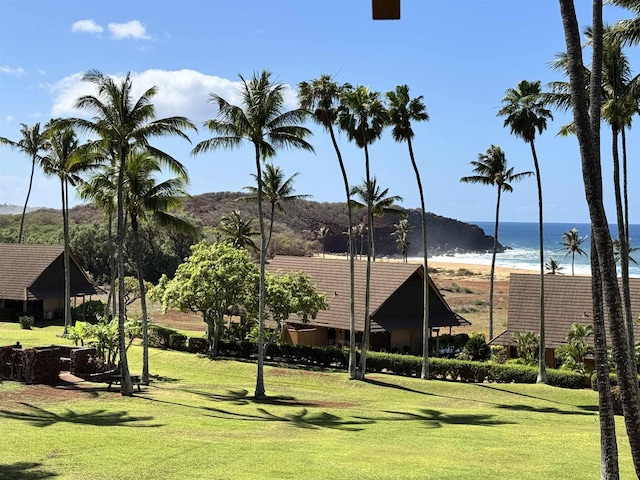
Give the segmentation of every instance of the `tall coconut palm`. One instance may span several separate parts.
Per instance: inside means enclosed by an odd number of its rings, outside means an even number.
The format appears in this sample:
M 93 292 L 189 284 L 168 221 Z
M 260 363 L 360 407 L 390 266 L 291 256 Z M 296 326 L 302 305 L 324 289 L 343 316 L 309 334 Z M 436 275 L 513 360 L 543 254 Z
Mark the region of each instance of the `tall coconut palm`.
M 301 125 L 308 112 L 304 109 L 285 110 L 284 84 L 271 81 L 271 73 L 263 70 L 260 74 L 256 74 L 248 81 L 240 76 L 241 86 L 239 91 L 242 107 L 236 106 L 214 93 L 210 93 L 210 100 L 218 107 L 218 118 L 205 121 L 204 125 L 218 136 L 198 143 L 191 153 L 195 155 L 218 149 L 236 149 L 246 141 L 253 143 L 255 155 L 256 177 L 258 185 L 257 197 L 259 224 L 261 239 L 258 320 L 259 324 L 258 343 L 258 363 L 255 396 L 259 398 L 265 398 L 264 375 L 265 268 L 267 249 L 267 241 L 264 225 L 262 199 L 264 188 L 262 184 L 262 161 L 275 156 L 279 147 L 292 148 L 313 151 L 313 147 L 305 139 L 312 132 Z
M 571 254 L 572 258 L 572 275 L 574 275 L 574 267 L 575 255 L 576 253 L 581 256 L 586 253 L 580 246 L 586 238 L 579 236 L 577 228 L 574 228 L 562 234 L 562 240 L 561 245 L 566 251 L 564 258 Z
M 352 89 L 349 84 L 339 85 L 333 81 L 331 75 L 323 74 L 319 78 L 306 82 L 300 82 L 298 92 L 301 107 L 311 111 L 312 119 L 323 127 L 329 134 L 335 151 L 342 176 L 346 198 L 348 219 L 348 246 L 350 269 L 350 340 L 349 361 L 348 370 L 350 379 L 355 379 L 356 375 L 355 320 L 355 268 L 354 264 L 355 254 L 355 245 L 352 212 L 350 200 L 350 187 L 341 152 L 336 139 L 334 128 L 338 118 L 338 107 L 345 90 Z
M 262 199 L 270 204 L 269 219 L 269 230 L 267 240 L 267 251 L 271 243 L 275 211 L 286 214 L 283 204 L 294 202 L 299 199 L 309 198 L 311 195 L 296 194 L 292 184 L 299 173 L 295 172 L 292 176 L 285 180 L 285 175 L 283 170 L 279 167 L 275 166 L 271 163 L 267 163 L 263 172 L 262 186 L 263 188 Z M 257 187 L 251 186 L 243 188 L 250 193 L 244 199 L 255 202 L 258 200 Z M 256 174 L 251 174 L 254 178 Z
M 516 87 L 507 89 L 505 96 L 502 101 L 503 105 L 496 115 L 505 117 L 504 126 L 510 128 L 512 134 L 523 139 L 530 146 L 534 164 L 538 195 L 539 219 L 540 307 L 540 344 L 539 367 L 537 383 L 547 383 L 545 352 L 544 303 L 544 260 L 542 184 L 539 165 L 535 147 L 535 140 L 536 132 L 541 133 L 546 129 L 548 120 L 553 118 L 551 112 L 541 100 L 541 89 L 539 81 L 531 82 L 523 79 Z
M 363 181 L 361 184 L 354 186 L 351 190 L 352 204 L 355 208 L 371 210 L 372 216 L 370 247 L 371 257 L 375 262 L 375 226 L 372 220 L 376 217 L 382 217 L 387 213 L 406 214 L 395 204 L 402 201 L 402 197 L 393 195 L 388 195 L 389 189 L 387 188 L 383 190 L 377 183 L 376 177 L 373 177 L 370 182 Z M 360 201 L 354 200 L 359 197 Z
M 137 145 L 143 146 L 157 158 L 166 161 L 175 161 L 170 155 L 149 144 L 152 138 L 172 136 L 190 140 L 183 131 L 196 128 L 186 117 L 155 118 L 155 108 L 152 101 L 157 92 L 157 87 L 148 88 L 138 99 L 133 99 L 133 83 L 128 73 L 123 80 L 118 81 L 97 70 L 91 70 L 83 76 L 83 81 L 93 84 L 96 88 L 96 95 L 83 95 L 76 100 L 75 107 L 93 115 L 91 119 L 75 118 L 68 121 L 73 125 L 99 137 L 97 143 L 103 151 L 111 152 L 113 163 L 118 168 L 117 185 L 117 246 L 116 250 L 118 279 L 118 308 L 120 368 L 122 377 L 121 395 L 133 395 L 133 387 L 130 377 L 126 353 L 125 318 L 124 250 L 125 246 L 124 182 L 126 163 L 130 151 Z
M 254 231 L 252 226 L 253 218 L 245 219 L 239 210 L 235 210 L 223 216 L 217 229 L 222 236 L 222 240 L 231 244 L 234 248 L 239 249 L 243 248 L 250 252 L 258 252 L 259 248 L 255 244 L 252 237 L 258 236 L 260 234 Z
M 365 185 L 371 185 L 369 146 L 379 138 L 387 122 L 388 114 L 378 92 L 373 92 L 367 87 L 361 86 L 344 89 L 341 96 L 341 104 L 338 111 L 338 121 L 341 128 L 347 135 L 350 141 L 354 141 L 359 148 L 363 149 L 365 157 Z M 369 345 L 370 327 L 370 282 L 371 256 L 373 252 L 373 214 L 372 205 L 367 205 L 368 242 L 365 293 L 364 329 L 359 368 L 355 378 L 364 379 L 366 367 L 366 353 Z
M 428 272 L 428 260 L 426 214 L 424 194 L 419 170 L 415 159 L 412 142 L 414 135 L 412 122 L 428 121 L 429 117 L 423 102 L 423 95 L 412 99 L 409 95 L 409 87 L 405 85 L 399 85 L 392 91 L 386 93 L 388 103 L 389 121 L 392 128 L 392 136 L 395 141 L 407 143 L 410 159 L 415 174 L 421 202 L 421 218 L 424 280 L 423 285 L 423 357 L 421 379 L 429 379 L 428 351 L 429 323 L 429 299 Z
M 564 269 L 565 268 L 561 266 L 559 261 L 558 261 L 553 258 L 549 258 L 548 262 L 545 265 L 545 269 L 548 270 L 548 274 L 552 275 L 559 274 L 560 274 L 560 270 Z
M 583 72 L 582 50 L 575 8 L 571 0 L 559 0 L 567 49 L 567 69 L 569 76 L 575 128 L 580 147 L 583 179 L 592 228 L 592 262 L 594 310 L 601 297 L 609 322 L 609 330 L 626 428 L 636 474 L 640 476 L 640 395 L 637 379 L 632 367 L 626 328 L 624 320 L 610 233 L 604 206 L 600 157 L 600 120 L 602 73 L 602 0 L 594 0 L 593 15 L 593 47 L 592 76 L 588 97 Z M 602 478 L 617 478 L 617 458 L 612 447 L 615 434 L 612 428 L 612 415 L 605 415 L 606 411 L 600 403 L 601 433 Z M 599 378 L 603 369 L 598 359 L 596 363 Z M 607 418 L 608 424 L 602 425 Z
M 395 231 L 391 234 L 396 237 L 396 243 L 399 251 L 400 251 L 404 263 L 407 263 L 407 259 L 409 250 L 410 243 L 408 240 L 409 233 L 411 232 L 411 227 L 410 229 L 408 218 L 401 218 L 398 224 L 394 224 Z
M 189 223 L 170 212 L 182 205 L 183 200 L 187 197 L 186 188 L 188 181 L 184 167 L 176 160 L 167 162 L 167 166 L 179 176 L 158 182 L 154 175 L 162 172 L 161 164 L 163 159 L 159 159 L 145 149 L 141 148 L 135 148 L 129 152 L 125 168 L 124 200 L 126 213 L 130 219 L 133 242 L 133 248 L 140 293 L 142 319 L 143 353 L 142 383 L 149 384 L 149 360 L 148 349 L 149 345 L 148 328 L 148 320 L 144 276 L 141 253 L 142 247 L 139 231 L 140 221 L 153 220 L 157 225 L 174 230 L 192 233 L 196 229 Z
M 18 244 L 22 243 L 25 217 L 28 203 L 33 183 L 33 179 L 36 166 L 41 162 L 41 153 L 45 145 L 45 132 L 40 130 L 40 123 L 37 123 L 31 126 L 22 123 L 20 131 L 22 138 L 17 141 L 12 141 L 4 137 L 0 137 L 0 144 L 8 145 L 12 148 L 22 152 L 29 156 L 31 160 L 31 171 L 28 189 L 21 217 L 18 239 Z
M 502 192 L 512 192 L 513 190 L 511 183 L 519 181 L 534 174 L 530 171 L 518 173 L 514 173 L 514 167 L 507 168 L 508 163 L 504 152 L 499 146 L 491 145 L 485 153 L 479 154 L 477 161 L 470 162 L 473 167 L 474 175 L 462 177 L 460 182 L 479 184 L 493 186 L 497 186 L 497 197 L 495 218 L 494 239 L 492 254 L 490 277 L 489 314 L 489 338 L 493 340 L 493 308 L 495 263 L 498 243 L 499 225 L 499 215 Z

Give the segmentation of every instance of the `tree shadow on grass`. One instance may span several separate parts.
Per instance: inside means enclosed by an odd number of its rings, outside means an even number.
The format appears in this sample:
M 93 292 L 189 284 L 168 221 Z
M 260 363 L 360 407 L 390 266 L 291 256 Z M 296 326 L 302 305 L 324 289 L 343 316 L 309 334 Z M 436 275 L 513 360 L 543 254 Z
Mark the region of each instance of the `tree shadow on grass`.
M 550 403 L 568 406 L 587 412 L 598 412 L 598 406 L 588 405 L 576 405 L 566 402 L 562 402 L 520 392 L 515 392 L 485 384 L 476 384 L 475 386 L 501 392 L 507 394 L 539 400 Z M 569 414 L 573 412 L 573 411 L 555 409 L 546 407 L 538 410 L 542 411 L 546 409 L 554 411 L 550 412 L 545 413 L 564 413 Z M 501 405 L 501 408 L 508 408 L 513 405 Z
M 597 409 L 596 406 L 595 412 L 586 407 L 576 406 L 581 410 L 566 410 L 553 407 L 534 407 L 529 405 L 517 404 L 511 405 L 499 405 L 498 408 L 507 410 L 528 412 L 537 413 L 545 413 L 565 415 L 586 415 L 591 416 L 596 415 Z
M 253 414 L 230 412 L 222 409 L 205 407 L 204 408 L 214 414 L 208 415 L 214 418 L 254 421 L 279 422 L 306 429 L 317 429 L 324 428 L 355 432 L 363 430 L 362 426 L 376 422 L 372 419 L 364 419 L 346 420 L 336 415 L 326 412 L 313 413 L 304 408 L 297 412 L 288 414 L 278 415 L 270 412 L 263 408 L 257 408 L 258 414 Z
M 40 469 L 42 464 L 29 462 L 18 462 L 13 464 L 0 464 L 0 480 L 37 480 L 56 477 L 58 474 Z
M 155 382 L 168 383 L 175 383 L 180 382 L 181 379 L 177 378 L 163 376 L 157 375 L 150 375 L 149 378 Z
M 428 428 L 441 428 L 446 425 L 469 425 L 489 427 L 494 426 L 512 424 L 517 423 L 515 422 L 497 419 L 495 415 L 483 414 L 449 414 L 433 409 L 420 409 L 418 413 L 391 411 L 384 411 L 388 414 L 397 415 L 397 417 L 380 417 L 376 418 L 362 417 L 356 417 L 356 418 L 373 421 L 417 421 L 422 423 Z
M 299 401 L 295 397 L 282 395 L 270 396 L 264 399 L 259 399 L 253 396 L 249 396 L 248 391 L 244 389 L 236 390 L 227 390 L 225 394 L 215 393 L 189 389 L 182 389 L 184 392 L 200 396 L 212 401 L 221 402 L 228 402 L 235 405 L 264 404 L 278 406 L 317 406 L 313 402 Z
M 146 422 L 154 419 L 150 416 L 129 416 L 125 411 L 113 412 L 106 410 L 96 410 L 84 413 L 78 413 L 68 409 L 64 413 L 58 414 L 33 405 L 21 402 L 20 404 L 28 408 L 29 411 L 21 412 L 5 410 L 0 410 L 0 416 L 8 419 L 25 421 L 33 426 L 40 427 L 45 427 L 60 423 L 67 423 L 100 426 L 113 426 L 144 427 L 159 427 L 163 425 L 159 424 L 136 424 L 139 422 Z

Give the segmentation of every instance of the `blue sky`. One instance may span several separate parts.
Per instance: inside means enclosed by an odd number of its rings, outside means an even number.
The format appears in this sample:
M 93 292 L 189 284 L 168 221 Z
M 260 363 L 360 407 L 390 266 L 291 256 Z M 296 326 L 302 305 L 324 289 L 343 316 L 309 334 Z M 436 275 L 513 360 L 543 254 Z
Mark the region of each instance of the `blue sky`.
M 191 136 L 192 143 L 165 140 L 155 142 L 186 165 L 191 176 L 190 194 L 214 191 L 238 191 L 252 182 L 253 152 L 249 145 L 235 152 L 222 151 L 196 157 L 189 156 L 192 145 L 211 136 L 201 123 L 217 114 L 207 99 L 211 91 L 233 101 L 239 73 L 246 77 L 267 68 L 277 80 L 290 86 L 288 97 L 293 108 L 297 83 L 329 73 L 338 81 L 365 85 L 382 92 L 407 83 L 413 96 L 423 95 L 431 121 L 416 125 L 414 146 L 425 187 L 427 209 L 437 214 L 463 220 L 493 220 L 496 194 L 493 188 L 459 183 L 460 177 L 471 174 L 470 162 L 493 143 L 502 147 L 515 171 L 533 170 L 529 146 L 511 135 L 496 115 L 505 91 L 523 79 L 547 82 L 561 79 L 546 64 L 565 48 L 558 0 L 402 0 L 402 20 L 382 22 L 371 21 L 371 0 L 182 0 L 134 1 L 0 0 L 0 136 L 18 140 L 20 124 L 46 123 L 51 117 L 78 115 L 72 110 L 75 97 L 94 91 L 79 79 L 90 68 L 119 77 L 131 71 L 137 95 L 154 84 L 160 89 L 155 102 L 158 116 L 185 115 L 201 128 Z M 564 114 L 554 113 L 555 119 L 537 141 L 543 184 L 545 222 L 589 222 L 582 184 L 577 140 L 555 136 L 559 128 L 570 119 Z M 295 184 L 298 193 L 311 194 L 316 201 L 344 201 L 344 186 L 330 140 L 320 129 L 311 124 L 315 154 L 284 150 L 273 161 L 289 175 L 300 172 Z M 372 170 L 381 185 L 402 198 L 405 208 L 417 207 L 420 201 L 405 144 L 394 143 L 388 130 L 371 148 Z M 31 165 L 27 157 L 0 146 L 0 203 L 23 204 Z M 503 197 L 501 221 L 537 221 L 537 195 L 534 179 L 514 185 L 514 192 Z M 30 205 L 59 208 L 58 183 L 37 173 Z M 364 155 L 342 135 L 340 140 L 351 184 L 359 183 L 364 175 Z M 640 177 L 638 137 L 633 129 L 629 136 L 630 180 Z M 602 145 L 607 197 L 611 199 L 610 140 L 604 128 Z M 640 223 L 639 192 L 631 188 L 631 223 Z M 580 25 L 589 24 L 589 1 L 577 0 Z M 632 16 L 626 12 L 605 6 L 605 17 L 609 22 Z M 634 66 L 640 65 L 639 48 L 628 51 Z M 608 201 L 610 220 L 614 220 L 612 202 Z

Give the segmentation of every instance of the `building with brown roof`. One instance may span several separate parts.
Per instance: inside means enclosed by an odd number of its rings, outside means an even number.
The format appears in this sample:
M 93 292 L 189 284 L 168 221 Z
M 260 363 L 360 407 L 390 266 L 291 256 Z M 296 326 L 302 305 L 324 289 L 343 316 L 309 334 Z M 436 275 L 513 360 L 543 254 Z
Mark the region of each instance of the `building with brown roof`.
M 554 349 L 566 343 L 566 337 L 573 323 L 592 324 L 591 276 L 556 275 L 545 276 L 545 330 L 546 364 L 555 367 Z M 512 333 L 539 332 L 540 288 L 538 274 L 510 274 L 510 280 L 507 325 L 507 330 L 493 340 L 492 344 L 510 346 Z M 635 320 L 640 313 L 640 278 L 630 278 L 632 315 Z M 640 341 L 640 329 L 635 328 L 635 341 Z M 605 316 L 608 335 L 608 323 Z
M 422 346 L 423 294 L 424 269 L 421 264 L 376 261 L 371 263 L 370 309 L 371 319 L 371 347 L 380 350 L 420 353 Z M 318 291 L 325 294 L 330 309 L 319 312 L 316 318 L 303 325 L 299 319 L 292 317 L 284 333 L 284 341 L 312 345 L 347 345 L 349 340 L 350 318 L 350 280 L 349 263 L 346 258 L 333 258 L 277 256 L 266 265 L 269 272 L 291 273 L 300 271 L 308 275 Z M 469 325 L 469 322 L 451 310 L 430 277 L 426 276 L 430 285 L 429 307 L 431 332 L 445 328 L 449 334 L 454 326 Z M 355 260 L 355 317 L 357 342 L 361 342 L 364 325 L 366 262 Z
M 21 313 L 26 313 L 38 318 L 50 318 L 55 310 L 64 307 L 64 269 L 63 256 L 64 250 L 62 246 L 9 244 L 0 244 L 0 310 L 4 311 L 4 316 L 14 316 Z M 99 290 L 89 279 L 79 264 L 76 258 L 71 253 L 71 297 L 82 297 L 96 294 Z

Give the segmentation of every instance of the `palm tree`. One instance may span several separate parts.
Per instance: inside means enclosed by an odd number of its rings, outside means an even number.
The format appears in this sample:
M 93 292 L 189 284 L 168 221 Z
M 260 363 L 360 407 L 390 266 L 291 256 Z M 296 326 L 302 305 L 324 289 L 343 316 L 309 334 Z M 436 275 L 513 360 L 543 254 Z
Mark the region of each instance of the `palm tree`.
M 592 50 L 593 54 L 591 83 L 588 96 L 583 70 L 582 49 L 575 9 L 572 0 L 559 0 L 567 48 L 567 70 L 569 74 L 571 98 L 576 135 L 580 146 L 583 179 L 592 228 L 591 243 L 592 284 L 594 303 L 594 332 L 596 347 L 596 366 L 599 379 L 604 378 L 604 386 L 608 380 L 604 348 L 604 309 L 609 321 L 609 330 L 626 427 L 636 474 L 640 475 L 640 415 L 640 403 L 637 379 L 631 363 L 629 344 L 622 308 L 610 232 L 604 205 L 600 161 L 600 119 L 603 51 L 602 0 L 595 0 L 593 11 L 593 33 Z M 618 472 L 615 432 L 611 403 L 607 397 L 610 393 L 607 388 L 599 388 L 603 393 L 600 398 L 602 478 L 617 478 Z
M 264 375 L 265 267 L 267 248 L 267 239 L 265 233 L 262 202 L 263 191 L 261 162 L 274 156 L 278 147 L 292 148 L 313 151 L 313 147 L 304 139 L 311 134 L 310 130 L 300 125 L 305 119 L 307 111 L 303 109 L 285 110 L 284 93 L 285 84 L 272 82 L 270 72 L 263 71 L 259 74 L 255 74 L 248 82 L 240 75 L 241 85 L 240 92 L 242 107 L 233 105 L 218 95 L 211 92 L 210 99 L 218 107 L 218 118 L 205 121 L 204 125 L 218 136 L 198 143 L 191 153 L 195 155 L 218 149 L 233 149 L 239 147 L 245 140 L 253 143 L 255 154 L 256 178 L 258 185 L 257 198 L 259 223 L 261 238 L 258 319 L 259 323 L 258 344 L 258 364 L 255 397 L 265 399 Z
M 137 148 L 129 152 L 125 168 L 125 210 L 131 222 L 131 229 L 133 237 L 134 255 L 139 286 L 142 318 L 143 356 L 142 383 L 149 384 L 148 323 L 144 277 L 141 252 L 142 248 L 139 231 L 140 222 L 153 219 L 157 224 L 175 231 L 194 232 L 194 226 L 169 212 L 180 206 L 187 195 L 186 190 L 188 179 L 183 166 L 178 161 L 168 161 L 167 166 L 178 176 L 158 183 L 154 177 L 154 173 L 162 173 L 161 160 L 143 148 Z
M 325 256 L 325 249 L 326 239 L 327 239 L 330 232 L 329 228 L 325 226 L 320 226 L 316 233 L 321 242 L 322 246 L 322 251 L 323 259 Z
M 71 269 L 70 265 L 69 204 L 69 185 L 77 186 L 80 173 L 95 167 L 96 163 L 91 163 L 91 157 L 79 147 L 78 139 L 73 129 L 68 126 L 63 126 L 59 121 L 51 120 L 45 127 L 44 132 L 45 141 L 43 145 L 45 150 L 44 155 L 40 157 L 39 162 L 45 175 L 59 177 L 61 190 L 61 208 L 63 220 L 63 233 L 64 251 L 63 255 L 65 300 L 64 307 L 64 334 L 67 334 L 71 323 L 71 307 L 70 300 L 71 294 L 70 279 Z
M 373 92 L 364 86 L 358 86 L 354 88 L 345 88 L 341 96 L 341 103 L 338 113 L 338 119 L 341 129 L 345 131 L 350 141 L 355 141 L 356 145 L 364 150 L 365 160 L 365 185 L 371 186 L 370 162 L 368 147 L 380 137 L 387 122 L 388 115 L 378 92 Z M 357 378 L 364 379 L 366 367 L 366 353 L 369 344 L 370 314 L 369 310 L 370 302 L 370 280 L 371 256 L 373 252 L 373 211 L 371 205 L 367 205 L 367 212 L 368 242 L 365 291 L 365 310 L 364 329 L 359 369 L 356 373 Z
M 412 141 L 414 134 L 411 122 L 428 121 L 429 117 L 421 96 L 411 99 L 409 95 L 409 89 L 407 85 L 399 85 L 392 91 L 386 93 L 389 113 L 389 121 L 392 127 L 392 136 L 396 142 L 406 142 L 408 147 L 409 155 L 415 174 L 421 202 L 421 218 L 423 253 L 423 267 L 425 280 L 423 284 L 423 359 L 421 375 L 421 379 L 429 379 L 428 353 L 429 321 L 429 302 L 428 269 L 428 260 L 426 214 L 423 188 L 419 171 L 414 155 Z
M 554 258 L 549 258 L 548 262 L 545 265 L 545 269 L 548 270 L 548 274 L 552 275 L 559 274 L 560 274 L 560 270 L 564 269 L 557 260 L 553 259 Z
M 621 257 L 621 252 L 619 240 L 614 238 L 612 241 L 614 252 L 614 256 L 616 263 L 620 261 Z M 637 251 L 640 249 L 636 247 L 632 248 L 630 246 L 627 253 L 628 261 L 638 265 L 638 262 L 630 254 Z
M 252 238 L 260 234 L 254 231 L 252 226 L 253 218 L 245 219 L 239 210 L 235 210 L 223 216 L 217 229 L 222 235 L 222 240 L 231 244 L 234 248 L 239 249 L 244 248 L 251 252 L 258 252 L 259 250 Z
M 484 154 L 479 154 L 477 161 L 470 162 L 473 167 L 473 171 L 475 175 L 462 177 L 460 182 L 479 184 L 493 186 L 497 186 L 497 196 L 494 235 L 490 276 L 489 315 L 489 338 L 493 340 L 493 307 L 495 263 L 498 244 L 499 222 L 499 212 L 502 192 L 513 192 L 512 182 L 517 182 L 532 175 L 530 171 L 518 173 L 513 173 L 514 167 L 507 168 L 507 160 L 504 152 L 499 146 L 491 145 Z
M 312 119 L 323 127 L 329 133 L 338 161 L 342 176 L 346 198 L 348 219 L 348 247 L 350 267 L 350 338 L 349 363 L 348 370 L 350 379 L 355 379 L 356 375 L 355 322 L 355 268 L 354 264 L 355 252 L 355 246 L 352 210 L 350 200 L 350 189 L 346 171 L 340 150 L 335 136 L 334 127 L 338 119 L 338 107 L 345 91 L 352 88 L 349 84 L 339 85 L 333 81 L 330 75 L 325 74 L 309 82 L 300 82 L 298 95 L 301 107 L 311 111 Z
M 269 221 L 269 231 L 267 239 L 267 251 L 271 242 L 274 220 L 275 210 L 283 214 L 287 213 L 282 205 L 296 200 L 310 197 L 310 195 L 296 194 L 292 184 L 299 173 L 295 172 L 292 176 L 285 180 L 285 175 L 283 170 L 279 167 L 275 166 L 271 163 L 267 163 L 263 172 L 262 185 L 263 190 L 262 195 L 262 200 L 270 203 Z M 258 201 L 257 187 L 251 186 L 243 187 L 250 193 L 243 199 L 254 202 Z M 251 174 L 254 178 L 256 174 Z
M 383 216 L 387 213 L 394 213 L 404 215 L 406 214 L 396 206 L 396 202 L 401 202 L 403 197 L 397 196 L 388 196 L 388 188 L 381 190 L 374 176 L 371 181 L 367 183 L 363 180 L 362 184 L 352 187 L 350 196 L 359 198 L 362 201 L 351 200 L 353 207 L 362 209 L 366 208 L 371 211 L 372 216 L 371 233 L 369 241 L 371 256 L 375 262 L 375 245 L 374 241 L 375 233 L 375 228 L 373 222 L 373 218 Z
M 572 277 L 574 274 L 574 266 L 575 254 L 582 255 L 587 253 L 580 246 L 587 237 L 579 237 L 577 228 L 574 228 L 562 234 L 562 242 L 560 243 L 566 251 L 564 258 L 571 254 L 572 256 Z
M 40 130 L 40 123 L 37 123 L 32 126 L 21 124 L 20 134 L 22 134 L 22 138 L 16 142 L 10 140 L 4 137 L 0 137 L 0 144 L 7 145 L 28 155 L 31 159 L 31 172 L 27 194 L 21 217 L 18 239 L 18 244 L 22 243 L 24 224 L 28 202 L 32 188 L 34 174 L 36 166 L 41 161 L 41 157 L 40 153 L 43 149 L 45 145 L 45 132 Z
M 394 224 L 395 230 L 391 235 L 396 236 L 396 243 L 399 250 L 402 256 L 404 263 L 407 263 L 407 260 L 410 243 L 408 240 L 408 236 L 411 231 L 409 224 L 408 218 L 401 218 L 398 224 Z
M 523 80 L 514 88 L 509 88 L 502 101 L 503 105 L 496 115 L 506 117 L 504 121 L 504 127 L 510 127 L 512 134 L 521 138 L 530 145 L 534 163 L 538 194 L 539 220 L 540 276 L 540 338 L 539 345 L 540 351 L 537 383 L 547 383 L 545 356 L 544 302 L 544 258 L 542 185 L 539 165 L 535 147 L 535 140 L 536 132 L 541 133 L 546 129 L 547 121 L 553 118 L 551 113 L 540 99 L 541 94 L 540 81 L 531 82 Z
M 156 87 L 148 88 L 137 100 L 132 97 L 133 84 L 129 73 L 119 82 L 97 70 L 91 70 L 83 76 L 83 80 L 96 86 L 97 95 L 85 95 L 78 98 L 74 107 L 92 114 L 93 118 L 89 120 L 80 118 L 69 119 L 69 123 L 83 130 L 98 135 L 96 147 L 113 155 L 112 162 L 118 170 L 117 183 L 117 243 L 116 247 L 118 279 L 118 312 L 120 365 L 122 378 L 121 387 L 121 395 L 133 395 L 133 387 L 130 377 L 126 353 L 125 322 L 125 310 L 124 257 L 125 241 L 124 182 L 127 157 L 136 144 L 142 146 L 157 158 L 165 162 L 176 162 L 170 155 L 150 145 L 150 140 L 157 137 L 174 136 L 189 140 L 183 130 L 196 128 L 186 117 L 171 117 L 155 120 L 155 110 L 152 100 L 158 91 Z

